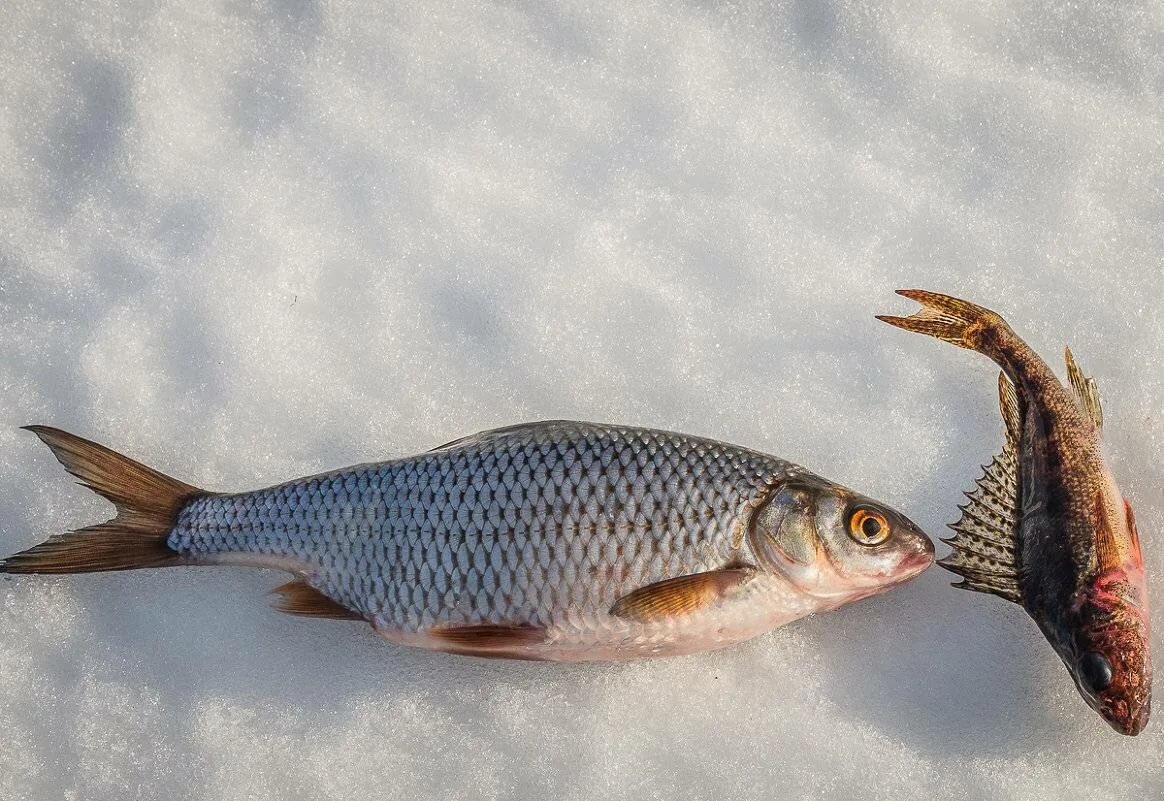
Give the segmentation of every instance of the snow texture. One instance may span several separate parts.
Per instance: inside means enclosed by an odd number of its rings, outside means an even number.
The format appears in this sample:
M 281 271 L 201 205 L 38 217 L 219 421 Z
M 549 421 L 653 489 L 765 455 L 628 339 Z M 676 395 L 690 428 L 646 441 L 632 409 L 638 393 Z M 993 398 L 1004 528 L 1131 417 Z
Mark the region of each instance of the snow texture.
M 67 4 L 10 0 L 0 39 L 0 552 L 106 517 L 107 504 L 74 485 L 22 424 L 48 423 L 94 438 L 201 487 L 242 490 L 342 465 L 414 452 L 486 427 L 556 417 L 632 423 L 707 435 L 785 456 L 900 508 L 936 537 L 1002 439 L 993 366 L 983 357 L 877 323 L 872 314 L 911 311 L 891 290 L 913 286 L 950 292 L 995 307 L 1056 366 L 1066 342 L 1102 386 L 1110 462 L 1138 514 L 1156 597 L 1155 650 L 1164 655 L 1164 371 L 1164 6 L 1121 2 L 855 3 L 391 3 L 300 0 Z M 952 577 L 936 568 L 899 590 L 715 654 L 621 666 L 489 663 L 391 647 L 357 623 L 292 619 L 268 608 L 276 573 L 206 568 L 0 581 L 0 795 L 12 799 L 818 798 L 1049 799 L 1159 798 L 1164 792 L 1164 719 L 1133 740 L 1116 735 L 1078 698 L 1065 670 L 1019 607 L 947 587 Z

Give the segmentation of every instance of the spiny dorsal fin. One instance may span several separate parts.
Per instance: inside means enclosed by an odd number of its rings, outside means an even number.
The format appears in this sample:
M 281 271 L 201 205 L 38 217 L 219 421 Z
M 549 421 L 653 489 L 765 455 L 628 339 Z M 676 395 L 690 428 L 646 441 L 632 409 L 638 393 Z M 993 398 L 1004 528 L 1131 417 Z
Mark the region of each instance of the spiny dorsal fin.
M 1098 429 L 1102 429 L 1103 419 L 1102 408 L 1095 379 L 1085 375 L 1075 361 L 1073 355 L 1068 346 L 1065 350 L 1065 359 L 1069 381 L 1081 407 L 1088 415 Z
M 1000 404 L 1007 429 L 1003 450 L 984 470 L 973 491 L 967 494 L 968 502 L 960 507 L 963 516 L 949 527 L 955 531 L 955 537 L 942 540 L 954 549 L 953 553 L 939 560 L 938 564 L 963 578 L 955 587 L 993 594 L 1016 603 L 1021 602 L 1016 553 L 1016 538 L 1018 522 L 1018 469 L 1017 450 L 1023 415 L 1023 409 L 1013 387 L 1003 374 L 999 377 Z
M 311 586 L 302 578 L 296 578 L 274 589 L 272 593 L 280 594 L 282 598 L 274 607 L 279 611 L 298 616 L 339 619 L 364 620 L 364 617 L 322 594 L 320 591 Z

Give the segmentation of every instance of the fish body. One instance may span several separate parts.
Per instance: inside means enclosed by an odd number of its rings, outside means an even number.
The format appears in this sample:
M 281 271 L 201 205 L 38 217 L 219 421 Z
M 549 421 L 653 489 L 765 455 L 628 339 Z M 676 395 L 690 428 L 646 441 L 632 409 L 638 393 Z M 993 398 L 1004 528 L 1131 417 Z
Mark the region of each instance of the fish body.
M 1083 374 L 1067 349 L 1068 390 L 1045 362 L 994 312 L 948 296 L 916 290 L 900 292 L 924 305 L 913 317 L 880 317 L 889 323 L 983 353 L 1003 368 L 999 378 L 1000 402 L 1006 427 L 1006 444 L 969 497 L 950 543 L 955 552 L 938 563 L 963 577 L 957 586 L 995 594 L 1022 605 L 1062 659 L 1084 699 L 1120 733 L 1138 734 L 1149 721 L 1152 679 L 1148 600 L 1143 560 L 1132 507 L 1122 495 L 1101 451 L 1102 412 L 1095 382 Z
M 75 572 L 143 566 L 221 564 L 280 568 L 297 577 L 279 589 L 284 612 L 366 620 L 388 641 L 477 656 L 559 660 L 625 659 L 686 653 L 722 647 L 763 633 L 788 621 L 880 592 L 917 574 L 932 561 L 933 545 L 910 521 L 892 510 L 785 461 L 748 449 L 672 432 L 564 421 L 552 421 L 484 432 L 408 458 L 346 468 L 252 492 L 233 494 L 204 493 L 62 431 L 34 428 L 68 469 L 117 504 L 122 514 L 106 525 L 67 534 L 9 558 L 0 568 L 8 572 Z M 115 485 L 125 475 L 150 485 L 147 496 L 169 498 L 141 522 L 141 497 Z M 117 551 L 100 550 L 109 537 L 139 537 Z

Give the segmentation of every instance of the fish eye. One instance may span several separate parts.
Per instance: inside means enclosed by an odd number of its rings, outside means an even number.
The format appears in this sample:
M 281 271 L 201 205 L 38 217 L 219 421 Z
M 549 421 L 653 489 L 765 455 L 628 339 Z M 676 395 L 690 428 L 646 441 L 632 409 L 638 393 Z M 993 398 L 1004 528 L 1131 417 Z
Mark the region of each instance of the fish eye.
M 891 533 L 891 527 L 889 522 L 883 514 L 867 507 L 858 507 L 850 512 L 848 527 L 850 537 L 860 544 L 868 546 L 875 546 L 884 543 L 889 537 Z
M 1114 678 L 1110 663 L 1102 654 L 1092 651 L 1084 654 L 1078 661 L 1078 669 L 1080 677 L 1088 690 L 1094 694 L 1099 692 L 1109 686 Z

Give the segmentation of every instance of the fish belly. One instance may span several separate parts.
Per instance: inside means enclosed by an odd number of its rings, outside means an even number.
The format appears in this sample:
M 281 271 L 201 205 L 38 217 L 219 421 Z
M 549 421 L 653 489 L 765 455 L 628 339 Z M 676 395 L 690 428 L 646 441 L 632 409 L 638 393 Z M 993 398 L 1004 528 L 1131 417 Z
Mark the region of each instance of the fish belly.
M 604 611 L 589 613 L 566 613 L 557 617 L 538 642 L 508 646 L 502 655 L 510 658 L 555 661 L 617 661 L 692 654 L 724 648 L 763 634 L 777 627 L 813 613 L 831 608 L 834 603 L 802 592 L 780 577 L 765 574 L 754 578 L 745 592 L 727 602 L 717 604 L 708 611 L 646 623 L 623 619 Z M 451 651 L 447 640 L 439 636 L 440 628 L 419 631 L 377 626 L 378 633 L 390 642 L 442 651 Z

